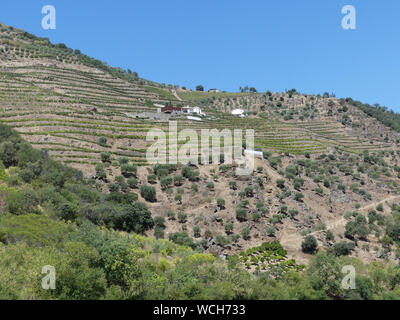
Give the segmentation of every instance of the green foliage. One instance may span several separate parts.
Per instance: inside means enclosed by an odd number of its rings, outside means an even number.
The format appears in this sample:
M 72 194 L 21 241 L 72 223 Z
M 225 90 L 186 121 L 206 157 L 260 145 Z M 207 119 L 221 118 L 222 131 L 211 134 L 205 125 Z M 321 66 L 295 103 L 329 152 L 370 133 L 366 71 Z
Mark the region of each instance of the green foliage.
M 357 214 L 354 220 L 347 223 L 345 227 L 345 236 L 350 239 L 360 238 L 361 239 L 366 239 L 370 231 L 367 222 L 366 218 L 361 214 Z
M 134 165 L 127 163 L 121 165 L 121 173 L 123 176 L 128 178 L 134 176 L 132 177 L 136 177 L 137 173 L 137 167 Z
M 106 145 L 107 147 L 107 138 L 103 136 L 101 136 L 100 138 L 99 136 L 98 142 L 100 145 L 105 147 Z
M 242 222 L 247 220 L 247 214 L 248 210 L 245 208 L 237 208 L 236 211 L 236 217 L 238 221 Z
M 102 152 L 101 155 L 101 160 L 103 163 L 107 163 L 111 162 L 111 154 L 108 152 Z
M 314 236 L 310 235 L 306 236 L 301 245 L 302 249 L 303 252 L 306 253 L 314 254 L 317 250 L 318 245 L 317 241 Z
M 178 221 L 181 223 L 185 223 L 187 220 L 187 214 L 183 213 L 184 212 L 179 212 L 178 215 Z
M 39 198 L 36 192 L 32 188 L 28 187 L 21 188 L 23 189 L 18 190 L 10 188 L 0 189 L 0 193 L 4 198 L 7 204 L 6 208 L 8 212 L 18 215 L 30 213 L 42 213 L 38 207 L 39 203 Z
M 154 187 L 146 185 L 144 185 L 140 187 L 140 193 L 143 198 L 147 201 L 152 202 L 156 202 L 156 191 Z
M 334 244 L 333 249 L 335 255 L 339 256 L 343 256 L 348 255 L 351 253 L 355 246 L 355 244 L 351 242 L 342 241 Z
M 182 167 L 181 173 L 183 174 L 181 175 L 191 181 L 195 181 L 198 179 L 200 172 L 196 170 L 193 170 L 189 165 L 185 165 L 187 166 Z
M 201 237 L 201 230 L 199 226 L 194 226 L 193 229 L 193 234 L 195 238 L 197 238 Z
M 217 201 L 217 205 L 220 209 L 224 209 L 225 207 L 225 200 L 221 198 L 218 198 Z
M 283 189 L 285 186 L 285 180 L 281 179 L 279 179 L 276 181 L 277 187 Z
M 4 234 L 3 243 L 9 243 L 24 242 L 31 246 L 36 246 L 55 245 L 61 243 L 66 240 L 68 236 L 74 229 L 73 225 L 68 225 L 61 222 L 57 222 L 50 219 L 46 215 L 25 214 L 17 216 L 13 215 L 8 215 L 0 219 L 0 234 Z
M 175 233 L 171 233 L 169 236 L 169 240 L 170 240 L 177 244 L 184 246 L 190 247 L 194 249 L 195 247 L 195 243 L 193 239 L 185 232 L 177 232 Z
M 250 237 L 250 229 L 247 227 L 246 227 L 242 229 L 241 234 L 241 235 L 244 240 L 248 240 Z

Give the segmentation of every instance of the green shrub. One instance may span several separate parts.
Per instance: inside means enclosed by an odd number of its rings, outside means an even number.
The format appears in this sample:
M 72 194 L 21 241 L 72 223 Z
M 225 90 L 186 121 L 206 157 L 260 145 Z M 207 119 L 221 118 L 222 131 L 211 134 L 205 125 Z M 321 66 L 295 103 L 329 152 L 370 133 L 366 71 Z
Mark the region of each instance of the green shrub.
M 127 178 L 132 176 L 136 177 L 137 173 L 137 167 L 135 165 L 129 164 L 122 164 L 121 167 L 121 173 L 124 177 L 128 177 Z
M 318 245 L 317 241 L 314 236 L 310 235 L 306 236 L 301 245 L 302 249 L 303 252 L 305 253 L 314 254 L 317 250 Z
M 156 216 L 154 219 L 154 225 L 162 228 L 165 228 L 165 219 L 161 216 Z
M 164 228 L 161 227 L 157 225 L 154 228 L 154 237 L 157 239 L 163 239 L 164 237 Z
M 352 250 L 354 249 L 355 245 L 354 243 L 350 243 L 345 241 L 340 241 L 342 242 L 335 243 L 333 247 L 333 252 L 334 250 L 335 255 L 340 256 L 345 256 L 351 254 Z
M 258 222 L 259 222 L 261 218 L 261 214 L 259 212 L 255 212 L 252 217 L 253 221 Z
M 171 220 L 175 220 L 175 214 L 172 210 L 168 210 L 167 213 L 168 219 Z
M 73 221 L 76 219 L 78 212 L 77 208 L 70 203 L 68 203 L 66 202 L 59 205 L 57 209 L 57 215 L 62 219 L 66 221 Z
M 173 178 L 174 185 L 177 186 L 181 186 L 183 181 L 183 176 L 179 174 L 180 175 L 175 175 Z
M 326 233 L 326 240 L 329 241 L 333 241 L 334 239 L 334 233 L 333 235 L 332 231 L 328 230 Z
M 178 215 L 178 221 L 181 223 L 185 223 L 187 220 L 187 214 L 183 213 L 184 212 L 179 212 Z
M 154 174 L 149 174 L 147 177 L 147 179 L 148 183 L 153 184 L 155 184 L 157 181 L 157 176 Z
M 146 185 L 142 185 L 144 186 L 141 186 L 140 191 L 141 196 L 147 201 L 152 202 L 156 202 L 156 191 L 154 187 Z
M 162 190 L 166 190 L 172 183 L 172 177 L 168 176 L 163 176 L 160 180 L 160 185 L 162 189 Z
M 276 181 L 277 187 L 283 189 L 285 186 L 285 180 L 281 179 L 279 179 Z
M 30 213 L 42 213 L 38 208 L 39 203 L 39 199 L 38 195 L 31 187 L 25 187 L 20 190 L 9 189 L 3 192 L 7 206 L 7 209 L 10 213 L 18 215 Z
M 220 209 L 224 209 L 225 207 L 225 200 L 221 198 L 218 198 L 217 201 L 217 205 Z
M 295 200 L 301 202 L 303 200 L 304 196 L 302 193 L 297 192 L 295 195 Z
M 107 176 L 105 172 L 104 168 L 101 164 L 97 164 L 95 170 L 96 170 L 96 174 L 97 178 L 102 180 L 106 180 Z
M 105 147 L 107 144 L 107 138 L 103 136 L 101 136 L 100 138 L 99 136 L 98 142 L 100 145 Z
M 243 228 L 241 234 L 243 239 L 246 240 L 250 238 L 250 229 L 248 227 L 244 227 L 246 228 Z
M 138 186 L 138 180 L 135 178 L 128 178 L 127 181 L 128 186 L 133 189 L 137 188 Z
M 169 234 L 169 240 L 177 244 L 190 247 L 194 249 L 195 247 L 195 243 L 192 238 L 190 238 L 188 234 L 185 232 L 175 232 L 177 233 L 173 233 Z
M 226 223 L 225 226 L 225 232 L 228 234 L 232 233 L 234 226 L 233 222 L 230 221 Z
M 197 238 L 201 237 L 201 230 L 199 226 L 194 226 L 193 229 L 193 233 L 195 238 Z
M 104 163 L 110 163 L 111 161 L 111 154 L 108 152 L 102 152 L 101 155 L 101 161 Z
M 247 220 L 247 209 L 245 208 L 237 208 L 236 211 L 236 217 L 238 221 L 242 222 Z

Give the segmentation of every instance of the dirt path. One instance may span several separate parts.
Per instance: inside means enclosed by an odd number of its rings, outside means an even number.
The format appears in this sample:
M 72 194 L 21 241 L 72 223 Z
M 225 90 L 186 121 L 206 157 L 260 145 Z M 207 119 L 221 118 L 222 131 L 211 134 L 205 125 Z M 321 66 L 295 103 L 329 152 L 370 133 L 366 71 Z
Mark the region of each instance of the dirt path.
M 178 99 L 176 100 L 183 101 L 183 99 L 179 97 L 179 96 L 176 91 L 177 90 L 172 89 L 174 90 L 171 90 L 172 94 Z
M 281 237 L 280 238 L 280 242 L 283 246 L 287 245 L 300 244 L 303 239 L 302 235 L 291 233 L 289 235 L 288 231 L 284 231 Z M 338 219 L 334 221 L 328 223 L 325 230 L 313 231 L 315 232 L 310 233 L 310 235 L 314 235 L 319 233 L 326 232 L 325 231 L 334 229 L 340 226 L 344 226 L 346 224 L 346 220 L 343 216 Z M 375 207 L 388 201 L 391 201 L 400 198 L 400 194 L 396 196 L 391 196 L 377 202 L 374 202 L 357 210 L 358 211 L 362 212 Z

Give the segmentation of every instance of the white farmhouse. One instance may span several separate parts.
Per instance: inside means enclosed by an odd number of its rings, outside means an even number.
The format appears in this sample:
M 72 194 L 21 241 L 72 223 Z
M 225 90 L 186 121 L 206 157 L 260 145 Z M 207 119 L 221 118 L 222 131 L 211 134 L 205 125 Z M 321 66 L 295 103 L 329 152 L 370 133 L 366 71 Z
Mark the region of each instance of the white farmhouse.
M 196 106 L 194 107 L 188 107 L 184 109 L 184 113 L 194 114 L 201 115 L 205 115 L 202 111 L 202 109 L 200 107 Z
M 235 109 L 231 111 L 231 114 L 237 116 L 244 117 L 245 115 L 245 111 L 242 109 Z

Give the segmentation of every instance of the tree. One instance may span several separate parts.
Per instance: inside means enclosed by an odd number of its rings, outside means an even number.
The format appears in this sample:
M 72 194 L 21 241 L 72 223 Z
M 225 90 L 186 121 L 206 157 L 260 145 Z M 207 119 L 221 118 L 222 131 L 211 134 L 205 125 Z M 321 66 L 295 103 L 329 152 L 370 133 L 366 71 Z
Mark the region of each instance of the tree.
M 191 181 L 196 181 L 199 175 L 199 171 L 195 170 L 194 170 L 189 166 L 187 165 L 183 167 L 181 171 L 183 176 Z
M 329 241 L 333 241 L 335 238 L 333 233 L 331 232 L 333 231 L 328 230 L 326 233 L 326 240 Z
M 343 256 L 348 255 L 351 253 L 355 246 L 356 245 L 352 242 L 341 241 L 334 244 L 333 248 L 335 255 L 339 256 Z
M 237 185 L 236 181 L 233 180 L 229 182 L 229 185 L 232 190 L 236 190 L 237 189 Z
M 252 217 L 253 221 L 258 222 L 259 222 L 261 218 L 261 214 L 258 212 L 254 212 Z
M 179 212 L 178 215 L 178 221 L 181 223 L 185 223 L 187 220 L 187 214 L 183 213 L 184 212 Z
M 128 186 L 133 189 L 138 187 L 138 180 L 135 178 L 128 178 L 127 181 Z
M 163 239 L 164 237 L 164 228 L 160 227 L 161 226 L 156 225 L 154 229 L 154 237 L 157 239 Z
M 103 163 L 110 162 L 111 156 L 109 152 L 102 152 L 101 155 L 101 160 Z
M 221 198 L 218 198 L 217 201 L 217 205 L 220 209 L 224 209 L 225 207 L 225 200 Z
M 314 236 L 310 235 L 308 235 L 303 241 L 301 245 L 302 249 L 303 252 L 305 253 L 314 254 L 317 250 L 318 245 L 317 241 Z
M 145 185 L 140 188 L 140 193 L 143 198 L 147 201 L 152 202 L 156 202 L 156 191 L 154 187 L 146 185 Z
M 220 234 L 219 233 L 216 237 L 216 243 L 221 246 L 223 247 L 229 243 L 229 239 Z
M 152 218 L 151 219 L 151 214 L 147 207 L 144 203 L 138 202 L 132 205 L 128 205 L 124 207 L 123 218 L 124 216 L 124 224 L 127 231 L 133 231 L 137 233 L 142 233 L 147 230 L 153 228 L 154 222 Z
M 66 221 L 73 221 L 76 219 L 77 215 L 77 209 L 71 204 L 67 202 L 60 205 L 59 206 L 57 212 L 60 218 Z
M 225 230 L 227 234 L 228 234 L 232 233 L 234 226 L 233 222 L 230 221 L 226 223 L 225 226 Z
M 174 200 L 178 202 L 180 204 L 182 204 L 182 195 L 180 194 L 176 194 L 174 198 Z
M 184 246 L 188 246 L 194 249 L 195 247 L 195 243 L 192 238 L 190 238 L 188 234 L 185 232 L 177 232 L 175 233 L 171 233 L 169 236 L 169 240 L 170 240 L 175 243 Z
M 344 234 L 346 238 L 351 239 L 358 237 L 361 239 L 366 239 L 369 233 L 369 227 L 368 227 L 366 218 L 361 214 L 358 214 L 355 219 L 356 220 L 350 221 L 348 222 L 345 227 L 345 232 Z
M 245 240 L 249 239 L 250 233 L 250 229 L 248 227 L 244 227 L 246 228 L 243 228 L 241 234 L 243 239 Z
M 196 87 L 196 91 L 204 91 L 204 87 L 201 85 L 197 85 Z
M 253 197 L 254 195 L 254 191 L 252 187 L 251 186 L 247 186 L 246 188 L 245 186 L 244 192 L 247 198 L 248 197 Z
M 323 295 L 332 299 L 339 299 L 343 297 L 343 290 L 341 284 L 343 277 L 340 266 L 334 255 L 323 253 L 319 253 L 312 259 L 310 264 L 307 270 L 307 276 L 313 288 L 318 291 L 322 293 Z M 325 297 L 321 297 L 322 300 Z
M 276 182 L 278 188 L 283 189 L 285 186 L 285 180 L 281 179 L 278 179 Z
M 136 177 L 137 171 L 137 167 L 134 165 L 133 165 L 126 163 L 121 165 L 121 174 L 125 177 L 129 177 L 133 176 Z
M 236 211 L 236 216 L 237 220 L 241 222 L 246 221 L 247 217 L 247 209 L 245 208 L 237 208 Z
M 165 221 L 164 217 L 160 216 L 156 216 L 154 219 L 154 222 L 155 226 L 162 227 L 160 228 L 165 228 Z
M 175 175 L 173 178 L 174 184 L 176 186 L 181 186 L 183 181 L 183 179 L 182 175 L 178 174 L 179 175 Z
M 97 178 L 102 180 L 106 180 L 107 176 L 104 170 L 104 168 L 101 164 L 97 164 L 95 170 L 96 170 L 96 174 Z
M 195 238 L 197 238 L 201 237 L 201 231 L 199 226 L 194 226 L 193 229 L 193 233 Z
M 169 176 L 165 176 L 160 179 L 160 185 L 162 189 L 162 190 L 166 190 L 172 183 L 172 177 Z
M 99 136 L 98 142 L 101 146 L 105 147 L 107 144 L 107 138 L 103 136 L 101 136 L 100 138 Z
M 16 153 L 17 151 L 14 144 L 11 142 L 7 141 L 0 143 L 0 160 L 2 161 L 6 168 L 16 164 Z
M 295 195 L 295 200 L 301 202 L 304 197 L 305 196 L 301 193 L 297 192 Z
M 174 211 L 170 210 L 168 210 L 167 213 L 168 219 L 171 220 L 175 220 L 175 215 Z

